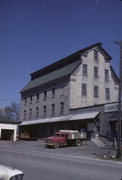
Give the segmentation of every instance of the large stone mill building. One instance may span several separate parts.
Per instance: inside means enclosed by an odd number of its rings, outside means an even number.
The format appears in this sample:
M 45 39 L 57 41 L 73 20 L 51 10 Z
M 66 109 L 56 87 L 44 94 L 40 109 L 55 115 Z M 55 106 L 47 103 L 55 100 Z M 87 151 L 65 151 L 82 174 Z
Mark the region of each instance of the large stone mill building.
M 116 130 L 116 111 L 112 112 L 108 110 L 110 106 L 114 106 L 113 102 L 116 102 L 118 99 L 118 79 L 113 69 L 110 64 L 111 56 L 103 48 L 101 43 L 96 43 L 81 50 L 46 67 L 35 72 L 31 74 L 31 79 L 29 83 L 21 90 L 21 121 L 23 121 L 20 127 L 20 132 L 27 132 L 31 137 L 35 137 L 39 138 L 51 135 L 56 131 L 60 129 L 76 129 L 88 132 L 89 138 L 93 130 L 97 121 L 100 125 L 100 132 L 105 135 L 111 136 L 112 132 Z

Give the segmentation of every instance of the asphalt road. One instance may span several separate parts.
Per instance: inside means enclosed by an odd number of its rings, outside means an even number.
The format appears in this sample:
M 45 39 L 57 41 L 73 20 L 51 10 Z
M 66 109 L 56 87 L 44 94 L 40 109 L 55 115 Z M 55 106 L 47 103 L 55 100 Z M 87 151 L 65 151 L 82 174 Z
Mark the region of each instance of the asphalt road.
M 82 154 L 82 149 L 89 148 L 88 146 L 80 147 L 81 148 L 73 147 L 57 149 L 48 149 L 43 147 L 43 146 L 44 145 L 39 142 L 19 142 L 15 143 L 9 142 L 0 142 L 0 164 L 8 165 L 9 166 L 13 166 L 23 171 L 25 175 L 23 180 L 121 180 L 122 176 L 122 163 L 105 160 L 100 160 L 89 156 L 87 157 L 86 158 L 85 154 L 86 153 Z

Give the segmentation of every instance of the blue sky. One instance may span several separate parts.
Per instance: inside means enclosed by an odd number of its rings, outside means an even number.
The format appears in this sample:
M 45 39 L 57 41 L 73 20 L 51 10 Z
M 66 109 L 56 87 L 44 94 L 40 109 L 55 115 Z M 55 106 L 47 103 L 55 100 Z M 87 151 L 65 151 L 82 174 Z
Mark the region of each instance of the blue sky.
M 119 63 L 119 46 L 115 45 L 113 39 L 122 40 L 122 0 L 1 0 L 0 3 L 0 73 L 0 107 L 8 106 L 13 102 L 20 102 L 20 96 L 19 92 L 30 80 L 30 76 L 29 74 L 65 57 L 83 48 L 93 44 L 97 42 L 102 42 L 105 49 L 111 55 L 113 59 L 111 63 L 118 75 Z

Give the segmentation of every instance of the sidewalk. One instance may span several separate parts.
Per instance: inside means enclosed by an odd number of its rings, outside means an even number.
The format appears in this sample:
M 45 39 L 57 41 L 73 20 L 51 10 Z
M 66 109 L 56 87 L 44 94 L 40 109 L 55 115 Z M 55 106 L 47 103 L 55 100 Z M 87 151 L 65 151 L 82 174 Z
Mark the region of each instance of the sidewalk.
M 107 145 L 109 146 L 99 147 L 91 141 L 84 141 L 82 145 L 83 145 L 86 150 L 86 154 L 92 155 L 100 157 L 106 158 L 110 157 L 108 158 L 115 158 L 116 157 L 117 149 L 114 147 Z

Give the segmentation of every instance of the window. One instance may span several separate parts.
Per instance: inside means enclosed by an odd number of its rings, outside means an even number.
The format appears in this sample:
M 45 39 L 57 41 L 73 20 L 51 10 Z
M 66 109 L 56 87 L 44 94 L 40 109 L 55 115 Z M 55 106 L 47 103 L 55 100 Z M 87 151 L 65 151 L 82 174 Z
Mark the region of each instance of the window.
M 94 86 L 94 97 L 97 97 L 95 98 L 99 97 L 99 87 L 98 86 Z
M 37 96 L 36 102 L 38 103 L 39 101 L 39 94 L 35 95 Z
M 64 102 L 62 102 L 60 103 L 61 109 L 61 114 L 65 113 L 64 112 Z
M 26 120 L 26 110 L 24 110 L 24 120 Z
M 105 69 L 105 82 L 108 82 L 109 80 L 109 70 Z
M 32 104 L 32 96 L 30 96 L 30 104 Z
M 83 76 L 87 76 L 88 75 L 87 68 L 87 64 L 83 64 Z
M 46 115 L 46 106 L 43 106 L 43 111 L 45 117 Z
M 24 102 L 25 107 L 27 104 L 27 97 L 25 97 Z
M 52 115 L 54 115 L 55 111 L 55 104 L 52 104 Z
M 111 89 L 107 88 L 105 90 L 106 95 L 104 96 L 106 96 L 106 100 L 110 100 L 110 90 Z
M 32 109 L 30 109 L 30 120 L 32 117 Z
M 98 60 L 98 50 L 94 50 L 94 60 Z
M 40 108 L 36 107 L 36 118 L 38 118 L 39 114 L 39 109 Z
M 47 98 L 47 93 L 48 92 L 44 91 L 44 100 L 48 99 Z
M 82 84 L 82 95 L 87 96 L 87 84 L 83 83 Z
M 98 75 L 98 67 L 94 67 L 94 79 L 98 79 L 99 78 Z
M 52 91 L 52 96 L 55 97 L 55 88 L 53 88 Z

